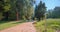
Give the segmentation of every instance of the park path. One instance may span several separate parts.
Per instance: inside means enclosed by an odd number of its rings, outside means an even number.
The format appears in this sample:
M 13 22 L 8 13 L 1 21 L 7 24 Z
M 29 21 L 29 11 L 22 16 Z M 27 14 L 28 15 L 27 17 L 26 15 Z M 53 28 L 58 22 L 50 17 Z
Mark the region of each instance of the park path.
M 33 22 L 25 22 L 27 23 L 23 23 L 13 27 L 5 29 L 5 30 L 0 31 L 1 32 L 36 32 L 36 30 L 32 23 Z

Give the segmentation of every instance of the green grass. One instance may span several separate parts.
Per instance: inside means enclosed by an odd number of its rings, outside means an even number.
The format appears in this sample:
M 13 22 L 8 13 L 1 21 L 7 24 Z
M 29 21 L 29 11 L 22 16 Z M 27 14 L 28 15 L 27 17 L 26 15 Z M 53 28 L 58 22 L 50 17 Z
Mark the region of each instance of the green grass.
M 0 30 L 1 30 L 14 26 L 21 23 L 23 22 L 12 21 L 8 22 L 10 21 L 4 22 L 6 21 L 1 21 L 0 24 Z
M 47 28 L 47 32 L 55 32 L 56 30 L 60 30 L 60 19 L 47 19 L 46 23 L 47 25 L 46 26 Z M 38 22 L 35 24 L 34 24 L 37 30 L 37 32 L 43 32 L 45 30 L 45 26 L 44 23 L 45 23 L 43 19 L 42 21 Z

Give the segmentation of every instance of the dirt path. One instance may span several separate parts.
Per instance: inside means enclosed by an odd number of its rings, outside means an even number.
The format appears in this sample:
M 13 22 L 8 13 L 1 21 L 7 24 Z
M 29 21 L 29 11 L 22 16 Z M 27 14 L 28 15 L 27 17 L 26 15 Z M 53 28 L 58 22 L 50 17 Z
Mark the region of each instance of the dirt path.
M 26 22 L 28 23 L 23 23 L 18 25 L 14 27 L 9 28 L 1 31 L 0 32 L 36 32 L 35 28 L 32 23 L 33 22 Z

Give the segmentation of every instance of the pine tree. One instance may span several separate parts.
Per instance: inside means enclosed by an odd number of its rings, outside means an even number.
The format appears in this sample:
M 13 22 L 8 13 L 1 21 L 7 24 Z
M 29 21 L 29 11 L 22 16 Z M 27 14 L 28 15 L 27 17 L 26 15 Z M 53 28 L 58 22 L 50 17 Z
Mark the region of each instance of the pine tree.
M 42 20 L 46 11 L 45 3 L 44 2 L 43 4 L 41 0 L 39 4 L 36 8 L 35 11 L 35 17 L 39 20 L 41 20 L 42 17 Z

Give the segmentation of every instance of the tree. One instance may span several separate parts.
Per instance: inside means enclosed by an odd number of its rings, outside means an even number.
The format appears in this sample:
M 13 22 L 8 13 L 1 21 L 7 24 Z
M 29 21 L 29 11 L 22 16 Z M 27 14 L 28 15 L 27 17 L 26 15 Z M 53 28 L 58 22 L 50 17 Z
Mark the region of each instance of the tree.
M 47 18 L 52 18 L 52 11 L 54 10 L 51 9 L 47 11 L 47 15 L 48 13 Z
M 2 15 L 4 20 L 6 20 L 10 19 L 11 16 L 15 17 L 13 15 L 14 13 L 14 15 L 16 14 L 11 11 L 14 10 L 12 11 L 16 10 L 14 9 L 16 1 L 17 0 L 4 0 L 0 1 L 1 3 L 0 4 L 1 8 L 0 6 L 1 10 L 0 8 L 1 14 Z M 11 14 L 12 12 L 12 16 Z M 12 19 L 12 18 L 11 17 L 11 19 Z
M 21 20 L 22 18 L 23 20 L 23 15 L 24 17 L 24 18 L 28 19 L 28 18 L 32 17 L 33 12 L 31 11 L 35 11 L 33 9 L 34 0 L 18 0 L 17 3 L 17 8 L 19 11 L 18 12 Z
M 9 20 L 16 20 L 16 18 L 20 20 L 21 19 L 23 19 L 23 15 L 26 19 L 31 17 L 32 17 L 32 16 L 34 12 L 33 6 L 35 2 L 35 0 L 1 0 L 0 3 L 1 1 L 0 5 L 1 4 L 0 6 L 1 10 L 0 8 L 1 14 L 0 12 L 1 15 L 0 16 L 4 16 L 4 18 L 2 19 Z M 25 17 L 26 15 L 27 17 L 28 18 Z M 2 1 L 3 1 L 3 2 L 2 3 Z
M 42 17 L 42 20 L 46 11 L 45 3 L 41 3 L 43 2 L 41 0 L 38 6 L 36 6 L 35 11 L 35 16 L 39 21 Z
M 3 6 L 3 0 L 0 0 L 0 21 L 3 17 L 3 9 L 4 11 Z
M 55 7 L 53 13 L 52 11 L 53 15 L 52 14 L 53 18 L 60 18 L 60 7 Z
M 48 17 L 49 18 L 60 18 L 60 7 L 55 7 L 54 9 L 49 12 L 48 10 L 49 13 L 47 14 L 49 14 Z

